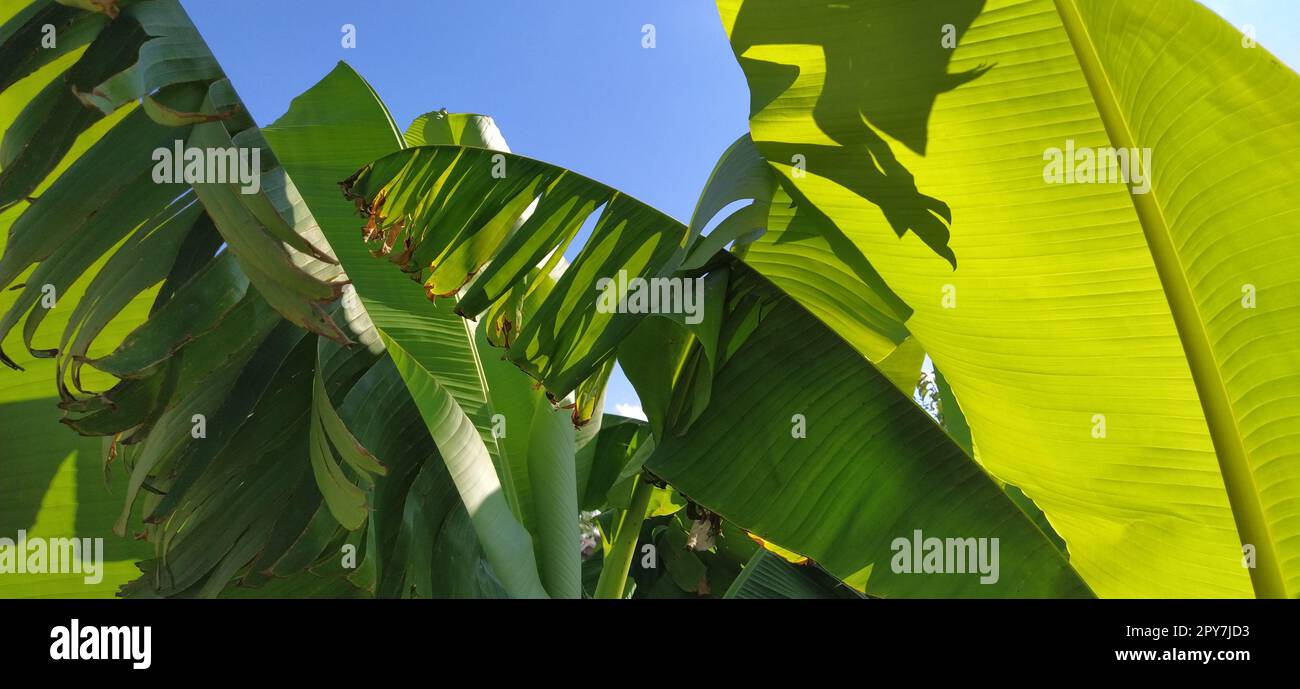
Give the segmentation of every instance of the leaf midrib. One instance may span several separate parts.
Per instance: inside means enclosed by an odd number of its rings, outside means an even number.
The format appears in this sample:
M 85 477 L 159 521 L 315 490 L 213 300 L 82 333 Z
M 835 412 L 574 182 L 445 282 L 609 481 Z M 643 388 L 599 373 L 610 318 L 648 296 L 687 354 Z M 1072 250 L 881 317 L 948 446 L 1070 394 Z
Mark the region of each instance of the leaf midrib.
M 1204 413 L 1237 530 L 1242 543 L 1255 545 L 1257 557 L 1256 566 L 1249 571 L 1256 596 L 1263 598 L 1286 598 L 1287 591 L 1284 577 L 1237 420 L 1204 323 L 1191 290 L 1186 273 L 1173 243 L 1168 223 L 1156 199 L 1154 179 L 1148 194 L 1128 194 L 1133 203 L 1174 321 Z M 1130 149 L 1138 148 L 1075 0 L 1053 0 L 1112 145 Z

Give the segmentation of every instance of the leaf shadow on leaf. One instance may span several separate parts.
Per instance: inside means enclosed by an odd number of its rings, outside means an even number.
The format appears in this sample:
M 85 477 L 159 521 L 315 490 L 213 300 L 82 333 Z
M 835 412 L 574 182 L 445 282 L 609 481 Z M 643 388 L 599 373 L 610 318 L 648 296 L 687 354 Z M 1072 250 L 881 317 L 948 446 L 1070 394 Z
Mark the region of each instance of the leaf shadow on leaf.
M 8 477 L 4 483 L 3 500 L 0 500 L 0 537 L 15 539 L 20 529 L 31 535 L 40 535 L 48 538 L 104 538 L 104 561 L 141 559 L 152 550 L 148 545 L 111 534 L 111 525 L 120 508 L 123 482 L 120 472 L 115 472 L 112 486 L 105 485 L 101 459 L 102 439 L 74 435 L 58 424 L 57 398 L 36 399 L 0 405 L 0 438 L 4 438 L 5 448 L 0 452 L 0 476 Z M 43 515 L 62 523 L 70 510 L 73 527 L 69 533 L 30 534 Z M 72 462 L 76 486 L 56 486 L 56 478 L 67 462 Z M 51 493 L 55 490 L 75 489 L 75 495 Z
M 789 193 L 791 199 L 790 208 L 794 209 L 793 215 L 782 231 L 775 235 L 774 243 L 778 245 L 789 242 L 799 241 L 809 235 L 817 235 L 825 240 L 837 258 L 842 262 L 883 301 L 900 323 L 905 323 L 914 311 L 888 285 L 855 243 L 827 216 L 804 196 L 798 190 L 789 180 L 783 180 L 782 188 Z M 900 331 L 892 334 L 900 340 L 907 335 Z
M 920 192 L 912 173 L 899 161 L 881 132 L 922 156 L 927 152 L 929 117 L 937 96 L 980 77 L 993 67 L 984 66 L 958 73 L 947 72 L 953 49 L 943 45 L 946 31 L 957 41 L 984 8 L 984 0 L 957 0 L 940 3 L 917 3 L 904 0 L 875 3 L 869 13 L 843 2 L 789 3 L 782 0 L 749 0 L 742 5 L 731 35 L 732 45 L 748 77 L 752 94 L 751 113 L 757 114 L 788 90 L 800 74 L 800 67 L 744 57 L 751 47 L 769 45 L 815 45 L 823 48 L 826 76 L 811 115 L 818 127 L 836 145 L 773 141 L 758 142 L 767 159 L 784 163 L 802 157 L 805 168 L 848 189 L 881 209 L 893 230 L 900 238 L 909 230 L 956 269 L 956 256 L 948 245 L 953 214 L 945 202 Z

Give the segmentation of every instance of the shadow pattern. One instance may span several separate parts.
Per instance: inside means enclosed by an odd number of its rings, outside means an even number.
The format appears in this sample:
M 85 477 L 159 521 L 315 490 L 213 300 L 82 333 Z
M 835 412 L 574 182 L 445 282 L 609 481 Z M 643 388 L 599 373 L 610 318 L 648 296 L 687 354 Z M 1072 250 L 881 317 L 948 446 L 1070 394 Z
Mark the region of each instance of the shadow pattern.
M 807 2 L 784 0 L 747 0 L 740 9 L 730 40 L 750 82 L 752 115 L 761 111 L 790 87 L 798 76 L 800 67 L 743 57 L 753 46 L 793 44 L 822 46 L 827 76 L 812 113 L 817 126 L 837 145 L 813 145 L 796 142 L 765 141 L 758 144 L 770 160 L 790 161 L 801 154 L 808 170 L 837 183 L 880 208 L 898 237 L 910 230 L 956 269 L 956 256 L 948 245 L 952 214 L 947 203 L 918 191 L 914 176 L 898 160 L 882 133 L 922 155 L 927 152 L 929 119 L 936 97 L 982 76 L 991 66 L 955 73 L 947 72 L 953 48 L 985 6 L 983 0 L 846 0 Z

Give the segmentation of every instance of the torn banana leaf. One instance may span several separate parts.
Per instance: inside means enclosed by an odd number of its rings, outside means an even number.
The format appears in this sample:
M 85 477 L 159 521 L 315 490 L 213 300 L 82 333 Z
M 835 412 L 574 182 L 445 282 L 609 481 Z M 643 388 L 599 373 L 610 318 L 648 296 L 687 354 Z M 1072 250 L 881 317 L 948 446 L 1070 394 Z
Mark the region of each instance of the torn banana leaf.
M 324 306 L 340 297 L 343 283 L 323 281 L 305 272 L 294 263 L 288 249 L 280 243 L 285 233 L 293 234 L 267 198 L 263 207 L 256 201 L 258 194 L 247 195 L 242 193 L 237 182 L 206 182 L 193 184 L 194 190 L 251 281 L 269 302 L 289 320 L 304 328 L 343 343 L 349 342 L 324 312 Z M 198 148 L 232 148 L 229 137 L 222 123 L 214 122 L 196 125 L 187 145 Z M 284 232 L 271 231 L 276 226 L 285 226 Z
M 78 136 L 106 114 L 84 103 L 78 94 L 92 89 L 104 78 L 130 65 L 145 37 L 143 30 L 133 21 L 110 22 L 73 65 L 51 82 L 23 108 L 0 142 L 0 209 L 28 196 L 55 167 L 72 146 Z
M 49 258 L 55 250 L 69 242 L 111 200 L 130 194 L 132 185 L 152 183 L 148 173 L 153 166 L 151 159 L 140 152 L 169 146 L 177 136 L 184 136 L 186 131 L 157 125 L 138 109 L 126 117 L 82 155 L 36 200 L 20 215 L 10 228 L 8 243 L 0 260 L 0 287 L 6 287 L 31 264 Z M 194 107 L 201 102 L 204 89 L 193 84 L 173 88 L 161 97 L 171 102 Z
M 143 238 L 153 236 L 169 238 L 179 242 L 194 219 L 192 213 L 175 224 L 169 221 L 188 204 L 184 201 L 174 206 L 167 205 L 185 191 L 180 185 L 158 185 L 143 175 L 85 222 L 80 232 L 58 247 L 32 271 L 18 299 L 0 321 L 0 338 L 4 337 L 18 320 L 27 315 L 23 342 L 34 355 L 50 358 L 54 350 L 34 351 L 31 342 L 40 323 L 52 308 L 57 308 L 58 300 L 84 272 L 114 248 L 127 234 L 132 234 L 119 249 L 124 261 L 128 256 L 153 254 L 157 239 L 151 242 Z M 152 267 L 167 271 L 177 245 L 172 245 L 170 254 L 165 246 L 159 255 L 152 255 Z M 98 285 L 78 305 L 101 298 L 106 285 Z M 162 273 L 140 289 L 162 280 Z M 11 361 L 1 351 L 0 360 Z
M 627 196 L 574 173 L 535 160 L 484 149 L 449 146 L 427 146 L 400 151 L 368 165 L 341 184 L 367 220 L 363 233 L 377 257 L 383 257 L 421 283 L 430 299 L 458 294 L 471 278 L 477 277 L 457 306 L 460 313 L 471 318 L 502 297 L 546 256 L 563 252 L 586 219 L 598 206 L 603 208 L 591 238 L 528 323 L 521 324 L 506 356 L 545 385 L 556 399 L 570 393 L 612 354 L 616 345 L 636 323 L 634 318 L 597 309 L 598 281 L 668 276 L 682 260 L 687 230 L 681 223 Z M 510 235 L 515 219 L 532 206 L 531 216 Z
M 32 2 L 0 27 L 0 92 L 60 57 L 86 45 L 102 31 L 108 20 L 104 14 L 86 12 L 51 2 Z M 46 26 L 53 28 L 52 35 Z
M 290 497 L 310 471 L 304 439 L 311 410 L 311 386 L 315 341 L 286 323 L 267 338 L 252 357 L 220 407 L 209 412 L 210 436 L 201 442 L 184 443 L 170 461 L 159 461 L 152 469 L 165 495 L 146 503 L 147 522 L 155 525 L 158 560 L 147 564 L 152 575 L 138 583 L 150 587 L 154 595 L 199 595 L 195 588 L 221 562 L 233 553 L 242 568 L 257 554 L 234 552 L 241 539 L 268 539 L 283 508 L 314 512 L 314 506 Z M 231 575 L 210 577 L 223 587 Z
M 327 376 L 335 388 L 346 388 L 375 362 L 379 355 L 362 348 L 353 348 L 350 352 L 323 340 L 318 346 L 318 363 L 313 380 L 309 448 L 313 473 L 326 504 L 339 523 L 351 532 L 360 529 L 369 513 L 365 488 L 375 485 L 371 475 L 384 475 L 388 472 L 384 464 L 359 443 L 347 428 L 331 401 L 326 382 Z M 343 460 L 346 471 L 336 459 L 336 455 Z
M 113 24 L 134 21 L 148 38 L 138 48 L 137 59 L 126 68 L 111 74 L 80 97 L 106 114 L 126 103 L 143 97 L 171 84 L 186 82 L 204 82 L 222 78 L 223 74 L 216 60 L 176 0 L 153 0 L 130 5 Z
M 248 289 L 248 279 L 239 269 L 233 255 L 224 252 L 177 290 L 176 294 L 153 313 L 148 321 L 132 333 L 109 355 L 85 361 L 96 369 L 124 378 L 139 371 L 148 371 L 165 361 L 187 344 L 215 327 L 240 304 Z M 79 342 L 69 354 L 74 355 L 84 350 Z

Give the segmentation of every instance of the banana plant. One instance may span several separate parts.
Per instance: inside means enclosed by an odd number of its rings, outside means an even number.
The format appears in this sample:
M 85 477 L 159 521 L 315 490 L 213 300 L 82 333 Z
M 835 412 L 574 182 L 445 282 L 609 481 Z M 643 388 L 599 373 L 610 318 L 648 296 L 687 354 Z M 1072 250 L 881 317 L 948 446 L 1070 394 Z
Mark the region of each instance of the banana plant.
M 913 337 L 930 356 L 967 424 L 978 463 L 1036 503 L 1068 547 L 1071 564 L 1099 595 L 1127 597 L 1296 597 L 1300 587 L 1300 356 L 1294 342 L 1300 317 L 1300 291 L 1293 266 L 1300 257 L 1300 164 L 1292 154 L 1300 131 L 1300 77 L 1238 30 L 1192 0 L 1140 4 L 1094 0 L 969 0 L 947 3 L 844 3 L 719 0 L 720 17 L 752 92 L 750 136 L 774 178 L 772 196 L 754 195 L 766 209 L 766 233 L 748 245 L 745 260 L 874 362 L 899 338 Z
M 915 359 L 907 392 L 849 349 L 831 332 L 726 251 L 717 253 L 689 272 L 678 270 L 705 241 L 681 224 L 576 174 L 526 158 L 479 148 L 424 146 L 391 152 L 345 177 L 339 193 L 324 176 L 302 190 L 332 245 L 353 244 L 338 253 L 363 298 L 382 298 L 382 305 L 368 310 L 380 328 L 428 320 L 441 308 L 471 319 L 486 311 L 495 331 L 516 333 L 495 343 L 505 346 L 504 357 L 534 378 L 553 399 L 563 399 L 618 356 L 647 406 L 655 445 L 630 461 L 626 472 L 645 470 L 694 502 L 751 533 L 809 558 L 858 589 L 880 595 L 1090 595 L 1060 552 L 1019 506 L 910 398 L 921 361 Z M 882 565 L 895 538 L 915 528 L 936 533 L 990 533 L 1015 554 L 992 587 L 956 577 L 943 580 L 899 574 Z M 266 136 L 296 180 L 309 173 L 306 156 L 313 142 L 339 137 L 344 124 L 335 113 L 319 128 L 305 114 L 319 92 L 363 110 L 347 130 L 384 130 L 387 120 L 372 91 L 354 72 L 342 66 L 300 99 Z M 697 324 L 597 309 L 601 280 L 621 272 L 641 279 L 688 273 L 705 281 L 705 317 Z M 521 279 L 531 267 L 564 251 L 587 215 L 602 207 L 592 235 L 528 320 L 513 320 L 512 292 L 531 287 Z M 650 498 L 648 483 L 636 485 L 606 561 L 625 567 Z M 719 472 L 732 460 L 742 467 L 757 456 L 771 469 L 754 492 L 744 472 Z M 803 414 L 821 433 L 807 440 L 790 432 L 791 417 Z M 440 408 L 424 412 L 435 438 L 446 419 Z M 772 361 L 800 361 L 799 378 L 772 366 Z M 523 547 L 482 530 L 480 539 L 501 538 L 501 552 Z M 868 447 L 854 446 L 853 437 L 877 439 Z M 736 495 L 749 496 L 742 508 L 729 502 Z M 964 499 L 953 502 L 946 491 L 960 491 Z M 514 234 L 502 230 L 522 220 Z M 723 188 L 705 194 L 726 197 Z M 618 583 L 597 592 L 617 592 Z
M 784 297 L 699 232 L 738 189 L 732 169 L 752 176 L 754 156 L 722 165 L 688 226 L 590 179 L 509 153 L 491 119 L 435 112 L 418 118 L 403 136 L 371 88 L 344 64 L 297 100 L 282 119 L 259 131 L 174 2 L 125 3 L 91 23 L 85 54 L 119 50 L 119 71 L 73 81 L 77 101 L 29 101 L 15 121 L 41 123 L 40 109 L 92 108 L 105 116 L 47 155 L 86 148 L 66 169 L 46 170 L 23 141 L 47 142 L 24 126 L 9 127 L 13 231 L 1 263 L 8 279 L 34 271 L 4 319 L 10 326 L 26 315 L 23 344 L 33 357 L 50 357 L 64 425 L 105 442 L 104 462 L 127 467 L 126 499 L 113 529 L 122 535 L 139 519 L 156 552 L 126 595 L 245 595 L 250 591 L 388 595 L 580 596 L 584 590 L 575 537 L 578 505 L 612 510 L 595 596 L 622 597 L 638 541 L 666 538 L 675 585 L 698 594 L 711 586 L 692 576 L 706 556 L 682 554 L 678 541 L 709 543 L 724 518 L 766 544 L 781 541 L 862 590 L 885 595 L 941 592 L 914 579 L 869 578 L 891 529 L 877 522 L 849 547 L 781 524 L 791 506 L 775 496 L 732 518 L 703 484 L 693 520 L 671 519 L 687 501 L 663 479 L 694 486 L 691 475 L 658 458 L 696 423 L 712 423 L 726 399 L 709 391 L 757 351 L 747 341 L 802 318 L 818 338 L 831 335 L 800 311 L 774 310 Z M 958 582 L 950 590 L 965 595 L 1063 595 L 1087 593 L 1049 538 L 907 398 L 908 365 L 891 380 L 870 370 L 863 403 L 886 405 L 936 444 L 920 452 L 973 486 L 972 512 L 948 516 L 975 519 L 1018 546 L 1000 587 L 972 590 Z M 708 283 L 707 319 L 701 324 L 596 310 L 598 279 L 620 271 L 639 277 L 685 274 Z M 147 165 L 126 176 L 112 161 L 178 143 L 203 148 L 256 148 L 267 183 L 250 195 L 230 181 L 159 179 Z M 598 432 L 601 391 L 615 358 L 624 362 L 652 411 L 636 447 Z M 37 309 L 38 284 L 64 289 L 85 274 L 91 280 L 56 348 L 31 345 L 50 309 Z M 14 42 L 63 9 L 37 1 L 4 25 Z M 894 466 L 915 481 L 884 514 L 939 489 L 928 470 Z M 562 256 L 585 219 L 600 210 L 593 237 L 566 269 Z M 156 62 L 197 67 L 164 84 L 139 79 Z M 46 75 L 16 74 L 15 85 L 58 92 L 57 63 Z M 837 509 L 851 511 L 878 488 L 854 481 Z M 723 592 L 742 559 L 733 555 L 711 587 Z M 857 464 L 868 467 L 892 461 L 884 444 Z M 129 333 L 91 350 L 115 323 Z M 76 49 L 65 56 L 74 66 L 90 61 Z M 489 345 L 505 346 L 505 357 L 490 356 Z M 903 352 L 914 375 L 916 349 Z
M 1165 361 L 1186 338 L 1166 273 L 1186 257 L 1122 240 L 1123 209 L 1067 184 L 1052 189 L 1080 207 L 1079 217 L 1029 214 L 1044 189 L 971 177 L 971 168 L 992 161 L 985 137 L 1025 150 L 998 121 L 1075 137 L 1163 134 L 1129 126 L 1146 102 L 1111 84 L 1099 44 L 1124 54 L 1131 17 L 1101 19 L 1089 3 L 960 3 L 943 7 L 721 1 L 721 17 L 754 93 L 752 129 L 724 154 L 686 225 L 590 178 L 510 152 L 491 118 L 431 111 L 401 133 L 375 91 L 344 63 L 295 100 L 283 118 L 259 130 L 175 1 L 145 0 L 67 5 L 37 0 L 0 15 L 1 99 L 16 98 L 0 151 L 0 217 L 11 230 L 0 263 L 5 285 L 26 277 L 1 322 L 5 335 L 25 316 L 21 348 L 3 360 L 53 379 L 65 426 L 104 441 L 104 468 L 127 468 L 118 533 L 139 524 L 156 551 L 126 595 L 595 596 L 1043 596 L 1223 594 L 1234 570 L 1211 551 L 1154 552 L 1152 570 L 1119 561 L 1116 533 L 1139 542 L 1168 521 L 1223 528 L 1208 473 L 1179 473 L 1205 454 L 1188 411 L 1142 410 L 1120 393 L 1157 387 L 1164 403 L 1196 401 L 1206 373 L 1194 357 Z M 1288 435 L 1275 433 L 1289 393 L 1272 389 L 1272 416 L 1200 417 L 1217 450 L 1216 424 L 1264 421 L 1268 453 L 1213 474 L 1252 558 L 1255 594 L 1278 595 L 1267 579 L 1285 537 Z M 916 576 L 896 566 L 894 546 L 919 534 L 989 538 L 1005 555 L 989 577 Z M 173 144 L 258 151 L 261 190 L 210 180 L 155 180 L 147 154 Z M 702 281 L 703 318 L 620 313 L 599 307 L 604 282 L 618 275 Z M 1163 195 L 1159 172 L 1148 180 L 1165 235 L 1143 224 L 1152 211 L 1133 201 L 1141 239 L 1181 237 L 1206 252 L 1218 215 L 1189 216 L 1194 235 L 1174 235 L 1163 215 L 1202 205 Z M 627 371 L 648 413 L 645 425 L 597 413 L 615 360 Z M 1198 324 L 1287 369 L 1285 349 L 1259 349 L 1268 333 L 1221 319 Z M 1028 104 L 1087 92 L 1101 129 L 1029 108 Z M 912 399 L 922 360 L 929 353 L 944 413 L 938 423 Z M 583 562 L 577 547 L 579 509 L 598 512 L 599 550 Z M 1274 507 L 1262 528 L 1240 504 L 1241 467 L 1250 468 L 1257 503 Z M 65 51 L 31 54 L 41 27 L 52 22 L 73 37 Z M 1045 59 L 1037 43 L 1056 19 L 1073 53 Z M 1085 441 L 1070 436 L 1070 409 L 1100 400 L 1116 402 L 1084 420 Z M 1042 78 L 1035 87 L 979 89 L 1011 68 L 1014 80 Z M 35 347 L 41 324 L 65 324 L 57 347 Z M 48 287 L 77 296 L 72 311 L 43 306 Z M 1288 292 L 1265 276 L 1278 300 L 1259 313 L 1285 318 Z M 1257 398 L 1263 393 L 1236 369 L 1218 374 Z M 1211 35 L 1225 27 L 1191 9 L 1187 21 Z M 1174 329 L 1156 327 L 1157 297 L 1166 298 Z M 1276 131 L 1286 134 L 1290 111 L 1263 110 Z M 1026 218 L 1081 236 L 1022 230 Z M 1086 89 L 1061 91 L 1073 73 L 1056 63 L 1074 64 Z M 753 202 L 704 231 L 736 199 Z M 1242 84 L 1240 118 L 1259 97 Z M 1078 463 L 1084 447 L 1106 460 L 1095 467 Z M 1152 379 L 1133 380 L 1137 365 L 1157 365 Z M 595 230 L 579 249 L 579 229 L 595 215 Z M 1143 288 L 1141 256 L 1160 280 Z M 1174 30 L 1157 21 L 1146 41 Z M 1287 234 L 1267 241 L 1285 256 Z M 1151 579 L 1177 567 L 1182 578 Z

